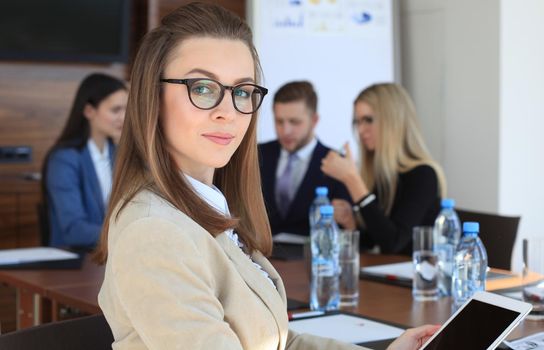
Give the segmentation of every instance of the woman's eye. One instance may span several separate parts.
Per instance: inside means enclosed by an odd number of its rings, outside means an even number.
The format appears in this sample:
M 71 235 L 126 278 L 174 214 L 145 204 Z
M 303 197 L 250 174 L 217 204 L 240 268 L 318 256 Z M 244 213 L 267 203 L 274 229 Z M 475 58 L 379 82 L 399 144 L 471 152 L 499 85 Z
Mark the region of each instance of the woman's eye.
M 203 95 L 212 93 L 212 89 L 208 86 L 204 85 L 196 85 L 192 87 L 192 93 Z
M 353 125 L 358 126 L 364 124 L 366 125 L 373 124 L 374 118 L 371 116 L 364 116 L 362 117 L 353 119 Z
M 236 88 L 234 91 L 235 96 L 241 98 L 248 98 L 251 96 L 252 92 L 249 88 Z

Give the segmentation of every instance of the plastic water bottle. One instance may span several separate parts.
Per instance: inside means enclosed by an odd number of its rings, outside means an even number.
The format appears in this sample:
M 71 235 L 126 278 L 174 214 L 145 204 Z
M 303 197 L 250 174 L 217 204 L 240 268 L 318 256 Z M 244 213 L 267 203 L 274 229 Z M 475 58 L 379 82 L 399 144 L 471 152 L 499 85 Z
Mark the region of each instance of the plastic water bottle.
M 324 205 L 320 207 L 320 219 L 313 228 L 311 235 L 311 249 L 312 255 L 310 305 L 310 309 L 323 311 L 338 309 L 340 300 L 339 293 L 339 279 L 340 275 L 339 262 L 338 228 L 333 218 L 334 208 L 330 205 Z
M 451 292 L 453 265 L 454 255 L 461 236 L 461 225 L 457 214 L 454 209 L 455 201 L 448 198 L 441 201 L 442 210 L 437 217 L 434 224 L 434 249 L 438 256 L 438 288 L 441 296 L 450 296 Z
M 319 220 L 320 216 L 320 207 L 324 205 L 330 205 L 330 202 L 328 198 L 328 187 L 316 187 L 315 192 L 316 196 L 310 207 L 309 213 L 309 217 L 310 231 Z
M 465 222 L 463 225 L 463 236 L 457 248 L 454 260 L 454 267 L 452 281 L 452 291 L 455 307 L 457 308 L 467 301 L 476 291 L 485 291 L 485 284 L 488 260 L 486 250 L 478 236 L 479 230 L 479 223 L 475 222 Z

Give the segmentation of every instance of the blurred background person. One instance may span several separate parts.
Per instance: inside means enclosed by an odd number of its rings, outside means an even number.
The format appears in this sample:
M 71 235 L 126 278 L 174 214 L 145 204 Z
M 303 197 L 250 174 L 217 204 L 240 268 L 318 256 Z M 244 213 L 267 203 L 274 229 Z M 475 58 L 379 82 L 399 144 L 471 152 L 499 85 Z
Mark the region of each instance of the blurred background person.
M 321 169 L 326 174 L 344 183 L 349 191 L 354 205 L 342 200 L 332 201 L 335 208 L 335 219 L 343 226 L 351 229 L 358 228 L 361 232 L 360 240 L 362 248 L 369 249 L 375 248 L 382 253 L 412 255 L 412 227 L 420 225 L 433 225 L 440 208 L 440 198 L 445 196 L 446 184 L 442 169 L 431 157 L 421 135 L 414 105 L 404 88 L 397 84 L 385 83 L 372 85 L 361 92 L 354 102 L 353 126 L 357 134 L 360 146 L 360 170 L 357 169 L 348 144 L 345 145 L 346 156 L 342 157 L 335 152 L 330 152 L 323 160 Z
M 46 237 L 42 237 L 42 243 L 54 246 L 77 248 L 87 250 L 93 248 L 98 240 L 111 189 L 113 163 L 116 145 L 121 135 L 128 97 L 127 87 L 122 80 L 103 74 L 96 73 L 88 76 L 82 81 L 77 91 L 68 119 L 60 136 L 46 155 L 42 172 L 42 191 L 47 221 Z
M 311 83 L 307 81 L 294 81 L 281 86 L 274 96 L 273 109 L 277 140 L 259 145 L 260 168 L 264 198 L 273 234 L 285 232 L 308 236 L 310 231 L 308 218 L 309 210 L 315 196 L 315 188 L 321 186 L 327 187 L 329 198 L 339 198 L 349 201 L 349 195 L 344 185 L 338 181 L 324 174 L 321 170 L 321 161 L 330 150 L 317 139 L 314 131 L 319 119 L 317 111 L 317 95 Z

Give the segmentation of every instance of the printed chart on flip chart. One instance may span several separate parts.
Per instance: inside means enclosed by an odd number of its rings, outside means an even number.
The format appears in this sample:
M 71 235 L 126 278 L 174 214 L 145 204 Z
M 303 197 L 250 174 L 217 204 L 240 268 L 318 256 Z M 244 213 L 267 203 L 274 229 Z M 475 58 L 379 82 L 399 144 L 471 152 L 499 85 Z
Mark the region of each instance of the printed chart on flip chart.
M 260 142 L 275 139 L 272 111 L 273 95 L 281 85 L 294 80 L 308 80 L 313 83 L 318 95 L 318 111 L 320 118 L 316 131 L 321 140 L 330 147 L 337 148 L 347 141 L 352 142 L 352 150 L 355 146 L 351 125 L 353 102 L 357 94 L 364 88 L 374 83 L 395 81 L 397 75 L 396 60 L 398 40 L 395 40 L 396 17 L 392 0 L 256 0 L 248 3 L 248 17 L 254 33 L 254 38 L 261 61 L 264 74 L 264 84 L 269 90 L 270 96 L 266 97 L 260 110 L 260 115 L 258 136 Z

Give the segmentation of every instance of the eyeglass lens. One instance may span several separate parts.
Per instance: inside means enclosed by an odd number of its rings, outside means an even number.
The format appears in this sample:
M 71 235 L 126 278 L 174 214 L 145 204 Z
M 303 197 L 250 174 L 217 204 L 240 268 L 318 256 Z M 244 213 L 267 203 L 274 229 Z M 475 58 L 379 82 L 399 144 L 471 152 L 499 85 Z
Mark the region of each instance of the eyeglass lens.
M 199 108 L 208 109 L 212 108 L 218 104 L 223 97 L 221 85 L 212 80 L 202 79 L 193 82 L 190 87 L 190 97 L 192 102 Z M 263 95 L 260 89 L 251 84 L 241 84 L 236 86 L 235 86 L 232 92 L 233 100 L 236 109 L 243 113 L 252 113 L 256 111 L 260 105 L 263 98 Z

